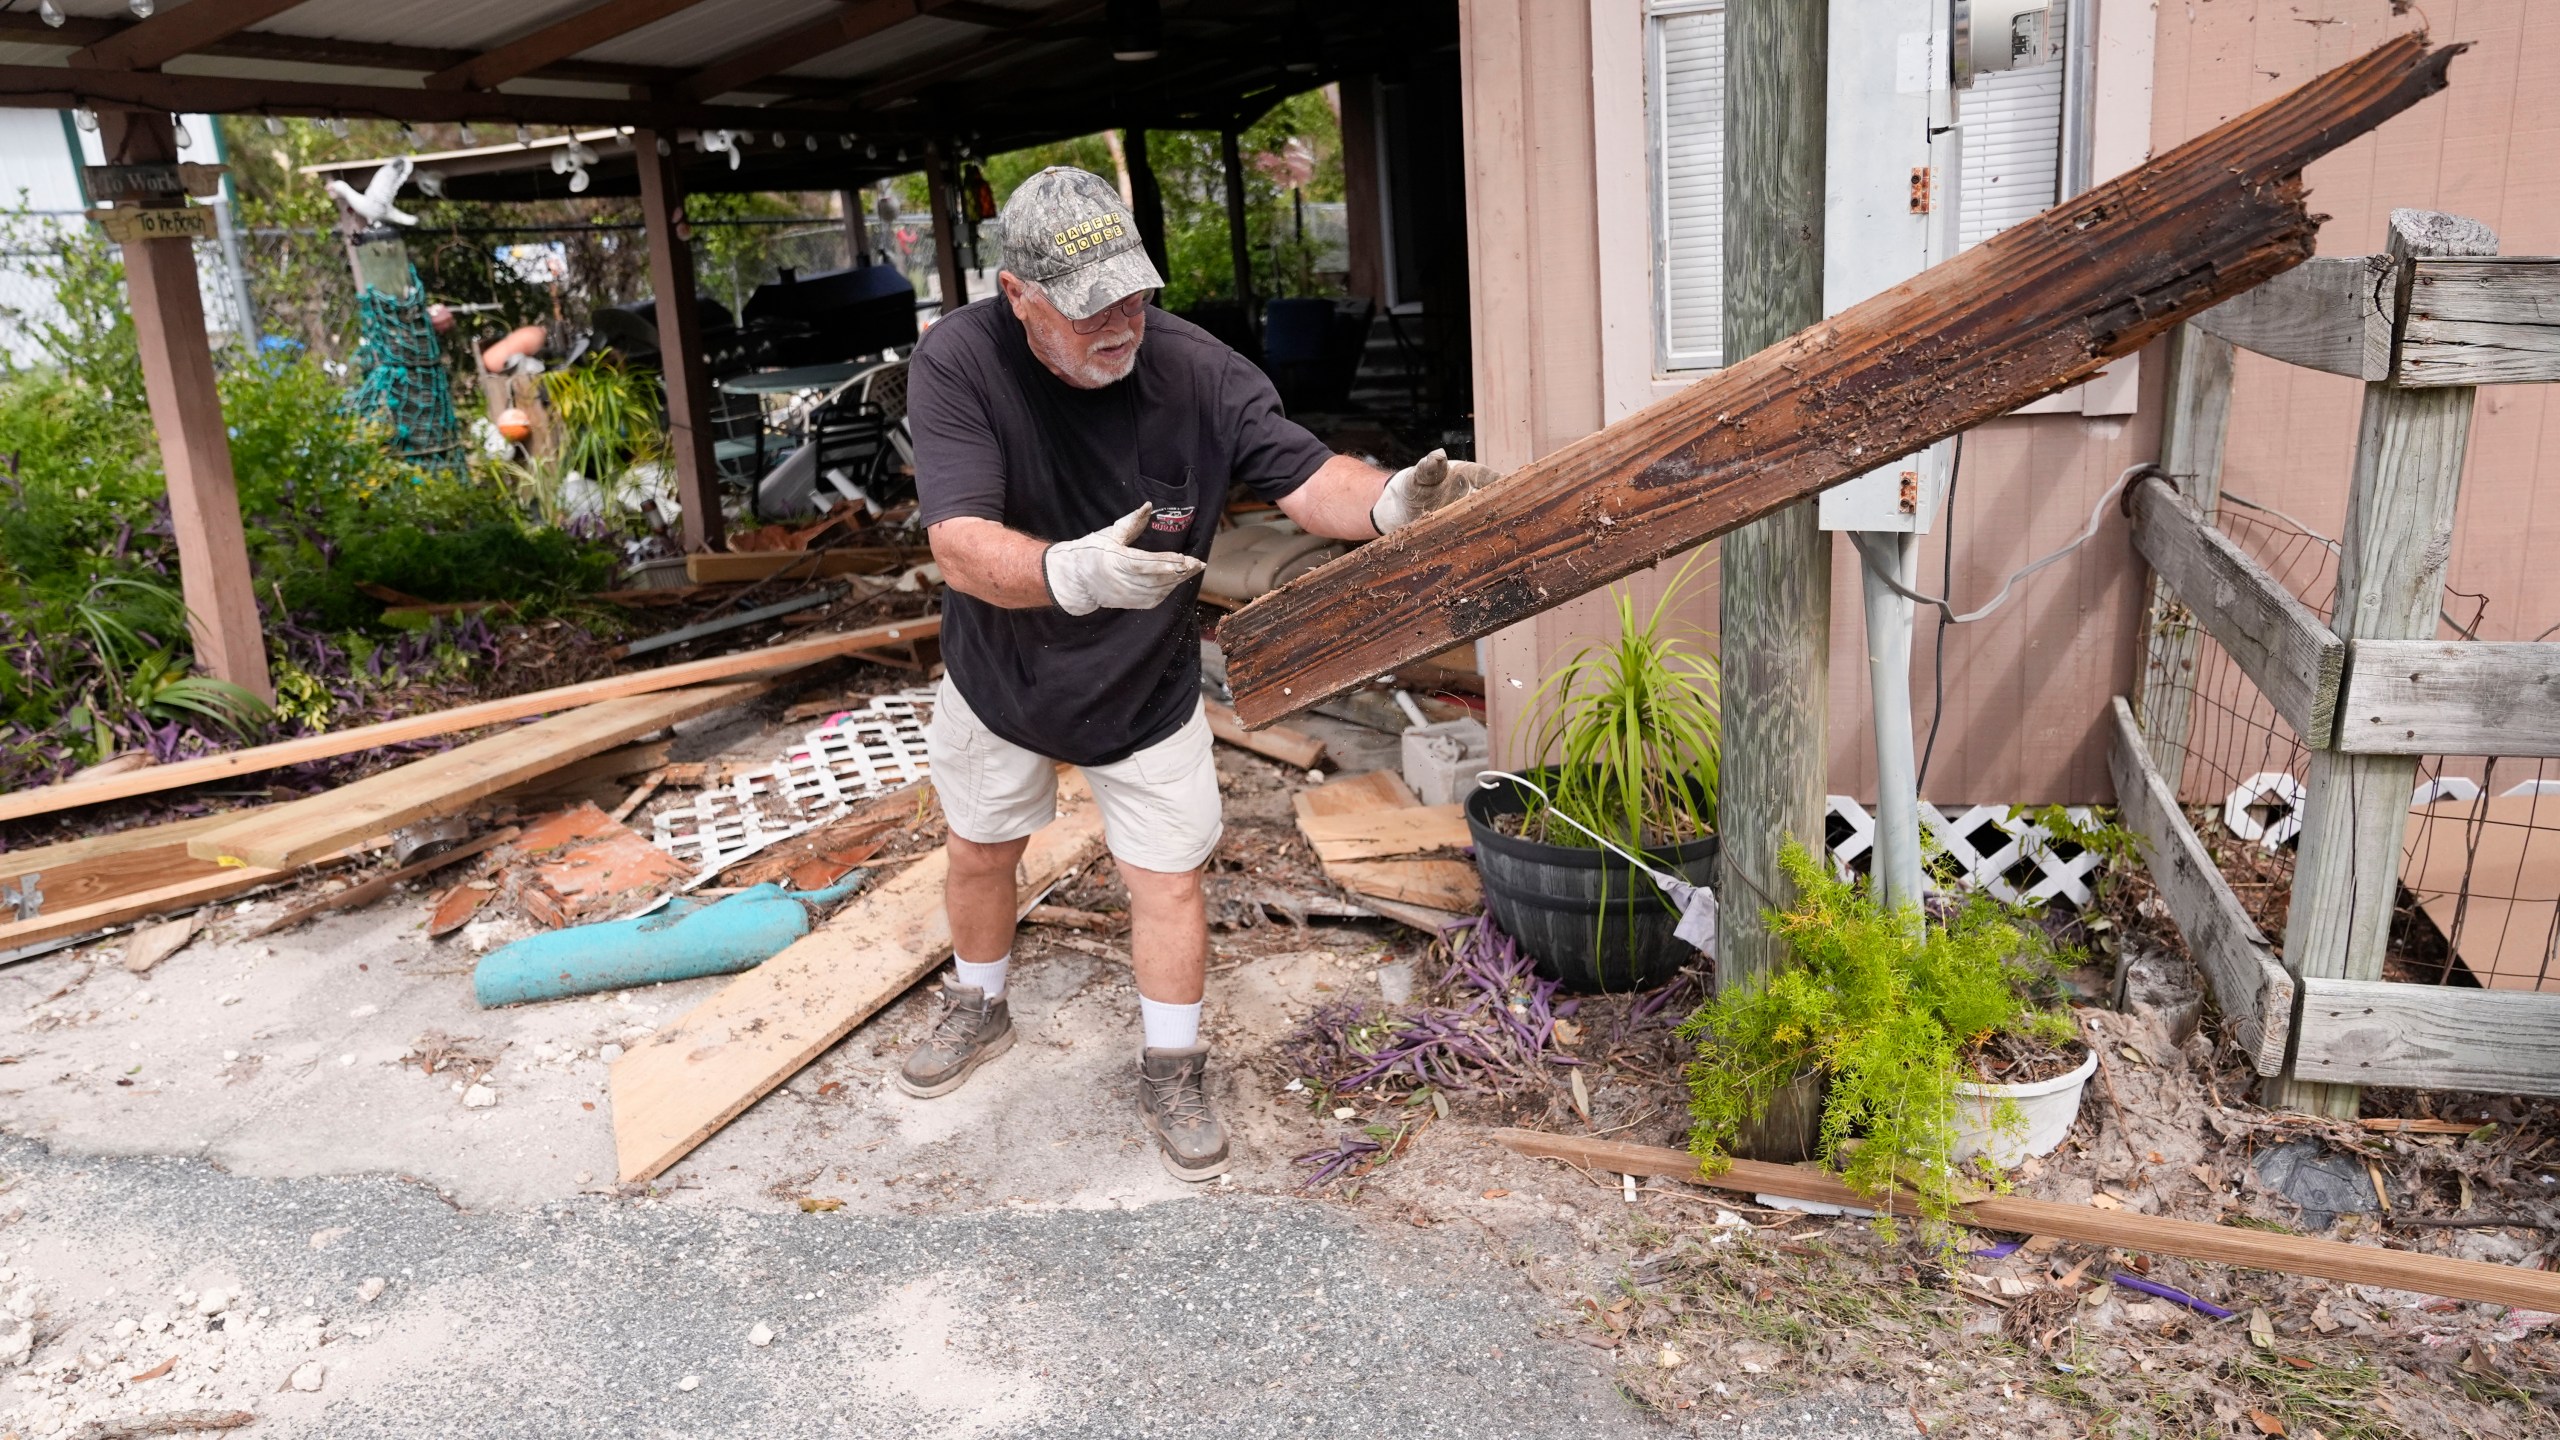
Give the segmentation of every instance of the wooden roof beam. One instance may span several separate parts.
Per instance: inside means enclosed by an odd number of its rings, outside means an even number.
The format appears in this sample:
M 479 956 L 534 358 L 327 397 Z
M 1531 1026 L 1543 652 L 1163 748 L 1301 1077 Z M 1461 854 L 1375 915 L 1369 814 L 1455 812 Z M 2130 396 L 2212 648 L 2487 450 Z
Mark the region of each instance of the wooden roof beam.
M 393 86 L 286 81 L 261 78 L 50 66 L 0 65 L 0 107 L 56 109 L 138 109 L 164 112 L 329 117 L 432 123 L 499 122 L 583 127 L 630 126 L 661 129 L 765 129 L 774 125 L 776 111 L 624 97 L 428 90 Z M 847 110 L 790 110 L 794 128 L 853 129 L 859 122 Z
M 305 0 L 192 0 L 125 27 L 85 48 L 77 62 L 108 69 L 155 69 L 172 59 L 204 48 L 299 6 Z
M 428 75 L 424 83 L 430 89 L 494 90 L 505 81 L 523 76 L 693 7 L 702 0 L 605 0 L 510 42 Z M 207 0 L 192 0 L 189 10 Z

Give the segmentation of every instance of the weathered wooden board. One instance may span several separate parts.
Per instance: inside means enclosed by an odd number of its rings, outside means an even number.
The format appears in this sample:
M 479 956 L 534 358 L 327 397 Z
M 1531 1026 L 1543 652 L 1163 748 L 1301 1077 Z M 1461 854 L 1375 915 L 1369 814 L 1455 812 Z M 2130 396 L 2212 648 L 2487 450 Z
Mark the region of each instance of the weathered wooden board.
M 1395 858 L 1463 849 L 1473 843 L 1461 805 L 1426 806 L 1413 805 L 1300 818 L 1299 827 L 1321 858 L 1328 863 Z
M 2148 477 L 2136 483 L 2130 495 L 2135 545 L 2179 600 L 2245 672 L 2308 747 L 2326 748 L 2336 732 L 2336 705 L 2347 647 L 2313 612 L 2165 482 Z
M 699 584 L 753 581 L 786 574 L 793 579 L 827 578 L 848 575 L 876 575 L 894 572 L 924 555 L 911 556 L 896 549 L 850 547 L 817 551 L 787 551 L 736 553 L 701 553 L 688 556 L 686 566 L 688 581 Z
M 2171 914 L 2212 988 L 2218 1006 L 2262 1076 L 2281 1072 L 2291 1031 L 2295 983 L 2224 879 L 2176 802 L 2175 793 L 2153 765 L 2125 699 L 2112 701 L 2113 730 L 2109 758 L 2119 806 L 2126 824 L 2145 840 L 2146 862 Z
M 2317 225 L 2306 209 L 2301 168 L 2442 88 L 2454 49 L 2406 34 L 2132 170 L 1635 414 L 1521 467 L 1500 483 L 1292 581 L 1224 620 L 1220 630 L 1239 717 L 1258 727 L 1378 675 L 1547 610 L 1905 454 L 2085 379 L 2180 321 L 2309 259 Z
M 477 800 L 675 722 L 750 699 L 766 688 L 762 682 L 743 682 L 611 699 L 487 738 L 295 802 L 269 807 L 251 818 L 196 836 L 188 842 L 189 853 L 203 859 L 233 858 L 254 866 L 279 867 L 303 863 L 370 835 L 378 835 L 423 818 L 459 813 Z
M 1205 713 L 1216 739 L 1301 769 L 1316 769 L 1325 758 L 1324 743 L 1293 728 L 1275 726 L 1258 731 L 1248 730 L 1229 707 L 1212 702 L 1204 702 Z
M 2393 320 L 2397 303 L 2397 268 L 2385 254 L 2359 257 L 2319 257 L 2198 315 L 2192 322 L 2200 330 L 2248 350 L 2293 364 L 2372 382 L 2391 377 Z
M 1366 900 L 1382 900 L 1460 915 L 1476 911 L 1484 905 L 1480 877 L 1472 862 L 1461 860 L 1405 860 L 1328 861 L 1323 868 L 1327 877 Z
M 2290 1274 L 2547 1311 L 2560 1307 L 2560 1273 L 2236 1227 L 2010 1196 L 1984 1196 L 1958 1208 L 1957 1219 L 1976 1228 L 2081 1241 L 2131 1252 L 2165 1254 Z M 1558 1160 L 1603 1173 L 1658 1176 L 1736 1192 L 1773 1194 L 1836 1205 L 1872 1206 L 1873 1202 L 1821 1169 L 1735 1159 L 1716 1175 L 1705 1174 L 1697 1156 L 1683 1150 L 1506 1128 L 1493 1138 L 1519 1154 Z
M 49 906 L 35 918 L 0 925 L 0 951 L 70 935 L 81 935 L 148 916 L 178 914 L 258 888 L 294 878 L 296 871 L 252 866 L 221 868 L 210 874 L 200 874 L 143 889 L 126 889 L 111 897 L 79 905 Z
M 937 849 L 851 902 L 818 929 L 728 985 L 613 1063 L 610 1080 L 618 1170 L 625 1183 L 654 1178 L 934 970 L 948 954 L 951 941 L 942 897 L 948 851 Z M 1018 899 L 1025 912 L 1055 883 L 1102 852 L 1101 817 L 1078 771 L 1061 773 L 1059 816 L 1032 837 L 1021 862 Z
M 2305 977 L 2302 983 L 2301 1017 L 2292 1073 L 2302 1080 L 2500 1094 L 2560 1095 L 2560 994 Z
M 1292 798 L 1293 808 L 1302 826 L 1311 818 L 1351 814 L 1371 810 L 1419 806 L 1419 800 L 1395 772 L 1381 770 L 1341 776 L 1325 784 L 1296 792 Z
M 2509 257 L 2422 258 L 2413 263 L 2408 312 L 2401 341 L 2397 382 L 2405 388 L 2560 381 L 2560 257 Z
M 2448 642 L 2429 640 L 2361 640 L 2354 642 L 2339 710 L 2338 749 L 2351 753 L 2410 755 L 2447 754 L 2522 757 L 2560 756 L 2560 642 Z
M 0 796 L 0 820 L 9 820 L 234 777 L 564 711 L 612 699 L 761 674 L 773 674 L 939 634 L 940 617 L 927 616 L 766 648 L 513 696 L 258 747 L 138 770 L 85 782 L 42 787 Z
M 2158 463 L 2172 485 L 2209 523 L 2219 508 L 2234 359 L 2232 344 L 2203 332 L 2190 322 L 2171 332 Z M 2134 706 L 2154 763 L 2174 789 L 2184 778 L 2200 635 L 2193 615 L 2155 571 L 2148 583 L 2143 626 L 2143 665 L 2137 675 Z

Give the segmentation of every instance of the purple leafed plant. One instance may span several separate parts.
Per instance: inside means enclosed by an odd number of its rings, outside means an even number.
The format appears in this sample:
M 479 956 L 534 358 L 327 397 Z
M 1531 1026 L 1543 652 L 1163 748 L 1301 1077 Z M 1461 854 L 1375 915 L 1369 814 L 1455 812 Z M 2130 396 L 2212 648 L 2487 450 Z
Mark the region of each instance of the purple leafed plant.
M 1319 1148 L 1294 1157 L 1293 1163 L 1314 1166 L 1314 1172 L 1300 1183 L 1300 1190 L 1313 1190 L 1344 1176 L 1353 1170 L 1383 1156 L 1385 1147 L 1375 1140 L 1358 1136 L 1348 1136 L 1332 1146 Z

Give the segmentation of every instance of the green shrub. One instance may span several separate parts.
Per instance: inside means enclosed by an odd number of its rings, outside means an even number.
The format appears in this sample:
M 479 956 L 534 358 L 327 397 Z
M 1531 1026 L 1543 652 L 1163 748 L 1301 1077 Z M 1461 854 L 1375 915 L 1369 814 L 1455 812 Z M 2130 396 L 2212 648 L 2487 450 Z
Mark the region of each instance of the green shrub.
M 2043 931 L 1985 895 L 1974 893 L 1944 922 L 1885 908 L 1861 885 L 1839 879 L 1792 841 L 1780 860 L 1799 897 L 1792 909 L 1770 913 L 1771 930 L 1791 947 L 1796 960 L 1760 982 L 1728 987 L 1682 1025 L 1680 1034 L 1701 1052 L 1688 1068 L 1695 1151 L 1715 1164 L 1801 1072 L 1816 1069 L 1826 1085 L 1819 1140 L 1822 1158 L 1843 1167 L 1846 1183 L 1876 1199 L 1888 1225 L 1899 1204 L 1897 1182 L 1915 1196 L 1922 1216 L 1942 1222 L 1957 1197 L 1957 1090 L 1968 1053 L 1997 1035 L 2065 1044 L 2077 1038 L 2071 1019 L 2037 1004 L 2032 990 L 2050 975 L 2053 951 Z M 2006 1127 L 2020 1123 L 2014 1105 L 2004 1105 L 1995 1120 Z

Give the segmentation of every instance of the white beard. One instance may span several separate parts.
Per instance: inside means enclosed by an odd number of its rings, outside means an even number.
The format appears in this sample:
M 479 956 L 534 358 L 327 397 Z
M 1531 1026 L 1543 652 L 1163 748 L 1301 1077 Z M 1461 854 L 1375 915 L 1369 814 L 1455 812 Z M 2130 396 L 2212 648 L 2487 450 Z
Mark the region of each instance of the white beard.
M 1114 360 L 1095 360 L 1080 348 L 1072 349 L 1049 343 L 1042 336 L 1026 327 L 1026 336 L 1039 359 L 1069 384 L 1078 388 L 1100 389 L 1123 380 L 1133 371 L 1140 346 L 1134 344 Z

